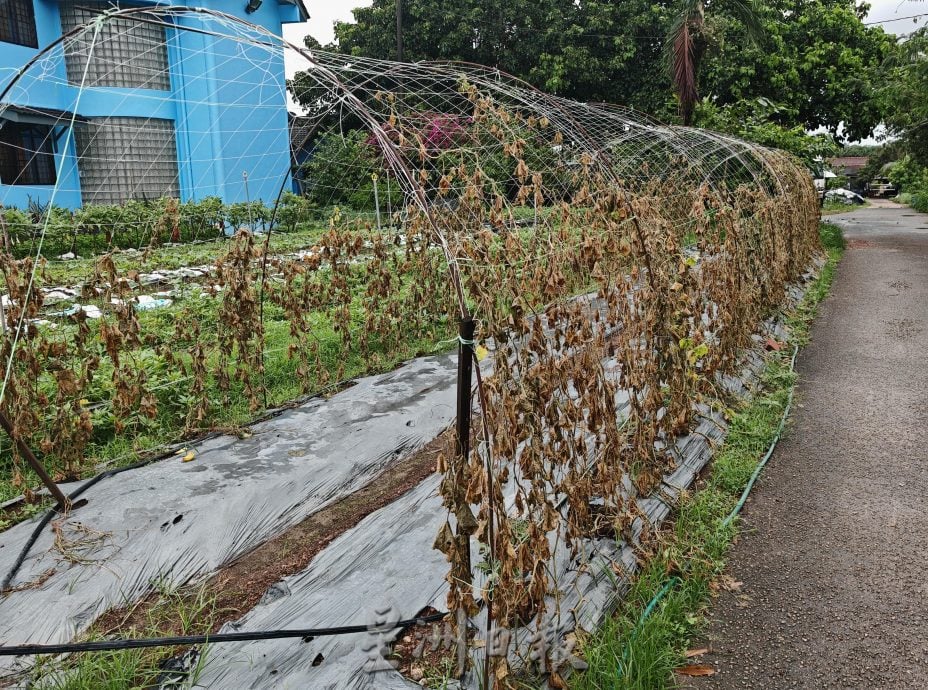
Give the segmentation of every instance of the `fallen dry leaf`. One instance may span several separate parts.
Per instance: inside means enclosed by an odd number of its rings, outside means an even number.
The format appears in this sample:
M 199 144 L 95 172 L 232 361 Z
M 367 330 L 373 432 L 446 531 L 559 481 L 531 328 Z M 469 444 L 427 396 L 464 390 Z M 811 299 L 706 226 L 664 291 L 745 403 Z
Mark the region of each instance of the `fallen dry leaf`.
M 691 664 L 686 666 L 678 668 L 676 672 L 681 675 L 694 677 L 701 676 L 710 676 L 715 674 L 716 672 L 714 668 L 705 664 Z
M 729 575 L 723 574 L 715 580 L 710 583 L 710 588 L 714 591 L 724 590 L 730 592 L 739 592 L 744 582 L 736 580 Z
M 685 656 L 688 658 L 690 658 L 703 655 L 708 653 L 709 649 L 706 647 L 702 647 L 698 648 L 692 649 L 686 651 Z
M 182 462 L 186 463 L 191 462 L 196 457 L 196 453 L 194 451 L 190 451 L 183 457 Z
M 770 350 L 776 351 L 780 351 L 784 345 L 782 343 L 772 338 L 768 338 L 765 343 L 766 347 Z

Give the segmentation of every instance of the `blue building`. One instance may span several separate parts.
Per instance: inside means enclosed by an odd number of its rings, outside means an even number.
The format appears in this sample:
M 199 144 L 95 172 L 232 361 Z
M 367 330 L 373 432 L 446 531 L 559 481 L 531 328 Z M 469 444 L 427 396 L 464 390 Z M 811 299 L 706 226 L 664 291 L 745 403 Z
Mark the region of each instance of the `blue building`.
M 243 29 L 204 14 L 157 12 L 106 19 L 97 31 L 72 32 L 112 8 L 141 6 L 94 0 L 0 0 L 0 91 L 7 91 L 0 101 L 0 205 L 24 208 L 32 201 L 73 208 L 90 203 L 113 203 L 170 196 L 186 201 L 215 195 L 228 203 L 249 200 L 272 201 L 288 180 L 291 163 L 283 49 L 268 42 L 241 40 Z M 279 35 L 283 23 L 304 21 L 308 16 L 302 0 L 198 0 L 194 5 L 239 17 Z M 21 68 L 38 55 L 40 59 L 23 73 Z

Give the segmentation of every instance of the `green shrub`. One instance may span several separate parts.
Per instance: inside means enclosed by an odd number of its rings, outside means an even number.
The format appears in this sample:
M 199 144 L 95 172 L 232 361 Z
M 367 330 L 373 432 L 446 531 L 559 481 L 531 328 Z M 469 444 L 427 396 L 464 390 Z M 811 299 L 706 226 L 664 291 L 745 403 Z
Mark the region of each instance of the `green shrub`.
M 22 258 L 36 253 L 38 240 L 43 233 L 42 254 L 50 258 L 71 252 L 80 256 L 92 256 L 112 249 L 143 248 L 152 243 L 196 241 L 224 236 L 227 225 L 234 227 L 252 226 L 258 229 L 267 229 L 274 214 L 274 208 L 258 201 L 225 205 L 218 197 L 207 197 L 201 200 L 178 203 L 173 199 L 133 200 L 122 205 L 106 204 L 89 204 L 73 211 L 59 207 L 50 207 L 32 203 L 29 209 L 0 208 L 3 235 L 0 245 L 10 248 L 15 257 Z M 314 205 L 310 200 L 286 191 L 277 210 L 277 229 L 294 230 L 299 224 L 313 220 L 318 216 Z
M 318 215 L 314 205 L 308 198 L 286 191 L 282 197 L 277 209 L 277 220 L 278 226 L 275 230 L 295 231 L 299 224 L 313 219 Z
M 915 210 L 922 213 L 928 213 L 928 188 L 914 192 L 911 196 L 910 206 Z
M 914 193 L 920 190 L 924 190 L 928 189 L 928 169 L 917 163 L 914 159 L 907 155 L 900 160 L 892 164 L 887 171 L 888 178 L 902 191 Z
M 368 143 L 368 132 L 361 130 L 351 130 L 343 135 L 338 132 L 327 132 L 316 140 L 310 159 L 303 166 L 302 175 L 308 190 L 308 199 L 317 206 L 347 206 L 359 211 L 375 211 L 375 200 L 373 174 L 379 175 L 378 192 L 382 212 L 386 207 L 388 202 L 382 161 L 376 145 Z M 402 190 L 395 184 L 391 186 L 389 203 L 396 209 L 402 201 Z
M 213 238 L 222 235 L 225 216 L 225 207 L 220 198 L 213 196 L 208 196 L 199 201 L 189 201 L 181 204 L 181 233 L 184 241 L 194 241 L 202 239 Z

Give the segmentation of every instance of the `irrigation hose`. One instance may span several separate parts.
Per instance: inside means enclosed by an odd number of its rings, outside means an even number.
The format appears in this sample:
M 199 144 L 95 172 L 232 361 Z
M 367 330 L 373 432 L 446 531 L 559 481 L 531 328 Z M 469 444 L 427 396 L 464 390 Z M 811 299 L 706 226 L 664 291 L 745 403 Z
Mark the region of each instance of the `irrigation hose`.
M 780 439 L 791 409 L 794 396 L 795 387 L 791 386 L 786 405 L 782 414 L 774 437 L 766 452 L 755 468 L 737 503 L 729 514 L 722 522 L 723 527 L 730 525 L 743 508 L 757 480 L 773 453 Z M 657 605 L 670 590 L 674 586 L 680 582 L 680 577 L 672 576 L 647 604 L 630 635 L 623 654 L 623 662 L 627 662 L 631 642 L 635 639 L 642 625 L 650 616 Z M 795 372 L 795 363 L 798 353 L 798 345 L 794 345 L 794 349 L 790 361 L 790 372 Z M 618 670 L 619 678 L 623 674 L 621 665 Z
M 54 516 L 61 514 L 61 506 L 57 506 L 46 512 L 42 519 L 38 522 L 22 548 L 16 560 L 0 585 L 0 595 L 9 591 L 13 581 L 31 550 L 45 528 L 50 522 Z M 105 471 L 90 479 L 72 493 L 68 495 L 69 503 L 73 504 L 82 494 L 102 480 L 130 470 L 138 469 L 154 461 L 144 461 L 126 467 Z
M 750 478 L 737 503 L 731 512 L 722 523 L 723 526 L 728 526 L 740 512 L 762 471 L 772 455 L 780 439 L 792 405 L 794 394 L 795 386 L 791 386 L 786 405 L 778 425 L 776 433 L 767 451 L 756 467 Z M 795 372 L 795 363 L 798 353 L 798 345 L 795 345 L 790 364 L 790 372 Z
M 252 641 L 295 638 L 310 638 L 365 633 L 382 634 L 394 630 L 439 621 L 446 617 L 442 612 L 407 620 L 402 620 L 388 626 L 364 625 L 355 625 L 326 628 L 293 629 L 247 632 L 224 633 L 148 638 L 108 640 L 90 642 L 40 645 L 0 646 L 0 657 L 8 656 L 63 654 L 83 652 L 119 651 L 133 649 L 175 646 L 184 646 L 241 641 Z
M 388 629 L 359 625 L 326 628 L 261 631 L 115 640 L 45 645 L 0 646 L 0 656 L 42 655 L 110 651 L 171 646 L 184 646 L 228 642 L 296 638 L 306 638 L 355 634 L 374 631 L 381 632 L 442 620 L 446 614 L 438 614 L 400 621 Z M 723 522 L 726 526 L 731 523 L 743 507 L 753 486 L 777 445 L 791 409 L 794 389 L 791 389 L 785 409 L 770 447 L 755 469 L 737 504 Z M 56 512 L 50 510 L 38 524 L 0 589 L 5 590 L 21 566 L 24 559 L 41 532 Z M 657 605 L 679 580 L 675 575 L 669 579 L 647 605 L 631 634 L 631 640 L 635 637 L 643 622 L 650 616 Z M 147 463 L 139 464 L 102 473 L 87 482 L 69 496 L 72 501 L 102 479 L 139 467 Z M 789 370 L 794 370 L 798 349 L 795 345 Z M 628 649 L 627 645 L 623 658 L 627 657 Z
M 15 578 L 28 555 L 44 529 L 50 522 L 55 515 L 61 514 L 60 506 L 56 506 L 47 512 L 36 525 L 29 538 L 25 543 L 13 565 L 0 586 L 0 595 L 8 593 Z M 128 466 L 104 471 L 89 479 L 80 487 L 68 496 L 69 502 L 73 505 L 76 499 L 101 480 L 132 470 L 138 469 L 155 463 L 171 456 L 169 451 Z M 296 404 L 302 403 L 348 384 L 351 380 L 344 380 L 329 385 L 310 395 L 305 396 L 295 401 L 269 410 L 252 422 L 254 424 L 275 417 Z M 219 435 L 219 432 L 211 432 L 197 439 L 201 442 Z M 170 446 L 160 446 L 161 450 Z

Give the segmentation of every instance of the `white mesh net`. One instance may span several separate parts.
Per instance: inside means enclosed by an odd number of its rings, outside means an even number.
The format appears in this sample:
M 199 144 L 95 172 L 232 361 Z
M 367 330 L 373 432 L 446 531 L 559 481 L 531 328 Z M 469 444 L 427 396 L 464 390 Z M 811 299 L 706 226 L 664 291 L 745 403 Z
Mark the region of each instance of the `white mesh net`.
M 625 535 L 636 515 L 633 496 L 650 491 L 673 463 L 666 446 L 692 423 L 693 401 L 713 392 L 717 374 L 731 369 L 758 322 L 782 303 L 786 286 L 803 272 L 817 250 L 817 204 L 809 175 L 787 155 L 712 132 L 670 127 L 618 106 L 577 103 L 547 95 L 492 69 L 460 64 L 401 64 L 300 49 L 256 27 L 213 11 L 159 8 L 105 11 L 83 2 L 64 13 L 67 35 L 22 69 L 0 95 L 4 269 L 3 408 L 57 477 L 73 477 L 97 464 L 138 456 L 183 435 L 244 422 L 260 410 L 454 342 L 459 320 L 474 322 L 480 374 L 477 436 L 465 458 L 449 448 L 440 463 L 449 522 L 437 543 L 451 562 L 449 605 L 473 613 L 487 600 L 505 626 L 542 615 L 551 589 L 552 534 L 573 545 L 606 529 Z M 0 469 L 25 489 L 34 482 L 7 441 Z M 481 542 L 489 579 L 472 589 L 471 538 Z M 292 58 L 310 66 L 286 84 L 283 65 Z

